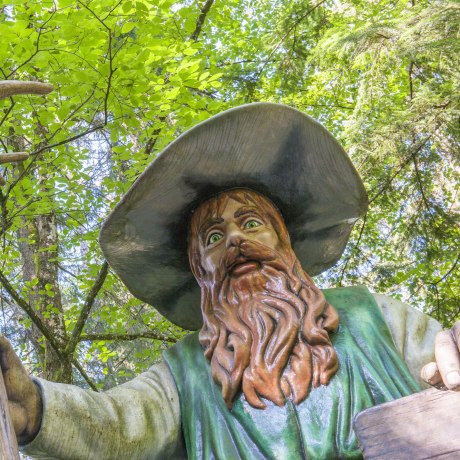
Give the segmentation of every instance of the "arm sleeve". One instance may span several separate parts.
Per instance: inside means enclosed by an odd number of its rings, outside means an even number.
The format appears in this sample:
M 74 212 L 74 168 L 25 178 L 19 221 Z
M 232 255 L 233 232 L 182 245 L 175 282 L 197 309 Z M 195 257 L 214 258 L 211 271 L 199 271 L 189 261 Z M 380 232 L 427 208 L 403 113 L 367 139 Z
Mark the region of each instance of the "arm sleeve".
M 43 397 L 43 417 L 40 431 L 33 441 L 22 448 L 23 453 L 38 459 L 82 460 L 149 459 L 177 459 L 186 458 L 182 440 L 178 395 L 173 378 L 166 364 L 161 362 L 131 381 L 103 393 L 94 392 L 71 385 L 59 384 L 37 379 Z
M 403 302 L 381 294 L 373 294 L 376 301 L 382 311 L 393 338 L 396 347 L 405 361 L 411 374 L 422 388 L 430 388 L 421 378 L 420 375 L 421 368 L 426 364 L 435 360 L 434 351 L 434 343 L 436 334 L 443 329 L 437 321 L 425 314 L 411 307 Z

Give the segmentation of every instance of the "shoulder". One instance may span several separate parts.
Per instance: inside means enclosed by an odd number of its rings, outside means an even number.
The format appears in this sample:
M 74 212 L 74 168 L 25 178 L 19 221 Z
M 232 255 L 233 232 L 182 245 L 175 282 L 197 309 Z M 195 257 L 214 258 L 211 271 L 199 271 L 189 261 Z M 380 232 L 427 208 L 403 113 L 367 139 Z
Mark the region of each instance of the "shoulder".
M 441 331 L 442 327 L 439 322 L 417 309 L 412 307 L 406 303 L 383 294 L 372 294 L 377 304 L 381 310 L 393 338 L 394 344 L 406 363 L 413 376 L 423 388 L 427 385 L 420 379 L 420 371 L 423 366 L 429 362 L 434 361 L 434 344 L 437 333 Z
M 434 335 L 442 329 L 441 325 L 437 321 L 426 314 L 402 301 L 393 298 L 384 294 L 371 293 L 383 314 L 387 323 L 392 330 L 392 333 L 396 335 L 402 341 L 407 335 L 408 330 L 412 331 L 415 337 L 428 339 L 432 334 L 434 339 Z

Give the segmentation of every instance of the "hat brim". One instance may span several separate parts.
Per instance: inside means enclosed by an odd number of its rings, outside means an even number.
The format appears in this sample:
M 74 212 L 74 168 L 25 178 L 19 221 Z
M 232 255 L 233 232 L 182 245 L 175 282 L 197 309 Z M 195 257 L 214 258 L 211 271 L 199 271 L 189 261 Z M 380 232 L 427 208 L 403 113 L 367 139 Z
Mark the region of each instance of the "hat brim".
M 226 189 L 242 187 L 256 190 L 270 198 L 281 210 L 291 237 L 293 247 L 305 270 L 311 275 L 318 274 L 335 264 L 343 252 L 354 222 L 366 211 L 368 200 L 361 179 L 343 149 L 328 131 L 313 119 L 290 107 L 268 103 L 255 103 L 228 110 L 198 125 L 185 133 L 172 143 L 153 161 L 107 218 L 101 230 L 100 242 L 105 258 L 134 296 L 152 305 L 172 322 L 188 330 L 198 329 L 202 323 L 199 288 L 190 270 L 187 255 L 187 229 L 189 216 L 199 203 Z

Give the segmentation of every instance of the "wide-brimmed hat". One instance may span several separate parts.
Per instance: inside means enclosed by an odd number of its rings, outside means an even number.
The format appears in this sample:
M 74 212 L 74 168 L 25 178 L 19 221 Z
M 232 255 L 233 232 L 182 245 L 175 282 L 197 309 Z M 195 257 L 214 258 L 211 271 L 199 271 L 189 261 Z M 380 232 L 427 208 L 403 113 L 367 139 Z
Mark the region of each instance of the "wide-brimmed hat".
M 312 275 L 318 274 L 335 264 L 343 252 L 354 222 L 367 210 L 367 196 L 359 176 L 343 149 L 328 131 L 317 122 L 299 111 L 287 106 L 269 103 L 254 103 L 228 110 L 203 122 L 186 132 L 173 142 L 152 162 L 110 214 L 101 230 L 100 243 L 107 261 L 131 292 L 138 298 L 152 305 L 173 323 L 190 330 L 198 329 L 202 323 L 199 287 L 190 270 L 187 255 L 187 229 L 189 217 L 198 204 L 226 189 L 243 187 L 256 190 L 271 199 L 282 213 L 291 237 L 293 247 L 305 270 Z

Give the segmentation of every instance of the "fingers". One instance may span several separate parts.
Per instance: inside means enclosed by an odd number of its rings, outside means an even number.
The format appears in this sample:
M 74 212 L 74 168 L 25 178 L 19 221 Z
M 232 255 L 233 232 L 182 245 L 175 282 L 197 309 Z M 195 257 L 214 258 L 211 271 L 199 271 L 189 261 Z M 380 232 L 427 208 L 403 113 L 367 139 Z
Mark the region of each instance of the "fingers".
M 452 328 L 451 332 L 460 354 L 460 321 L 457 321 Z
M 14 351 L 11 345 L 7 339 L 0 336 L 0 361 L 3 378 L 8 398 L 10 402 L 17 402 L 24 407 L 28 407 L 30 399 L 34 402 L 36 398 L 37 389 L 31 377 L 24 367 L 21 361 Z
M 435 341 L 435 351 L 436 361 L 443 381 L 447 388 L 451 390 L 460 390 L 460 352 L 456 340 L 458 328 L 452 330 L 442 331 L 437 334 Z
M 430 362 L 423 367 L 421 371 L 421 377 L 424 381 L 430 385 L 435 386 L 436 386 L 442 383 L 442 377 L 439 371 L 437 364 L 434 362 Z
M 38 431 L 40 426 L 42 413 L 41 396 L 37 387 L 17 356 L 8 340 L 0 335 L 0 363 L 8 399 L 8 402 L 14 428 L 19 441 L 23 442 L 33 438 Z
M 4 337 L 0 335 L 0 364 L 4 379 L 6 389 L 9 398 L 17 400 L 18 392 L 23 392 L 24 385 L 30 386 L 31 381 L 29 375 L 23 366 L 21 361 L 14 351 L 9 341 Z
M 19 357 L 17 356 L 10 343 L 4 336 L 0 336 L 0 365 L 2 369 L 3 375 L 9 370 L 14 367 L 17 367 L 24 370 L 22 371 L 27 374 L 27 373 L 23 367 L 22 363 Z
M 10 343 L 5 337 L 1 336 L 0 337 L 0 365 L 1 367 L 3 372 L 4 372 L 9 368 L 10 354 L 12 350 L 11 344 Z
M 9 401 L 8 406 L 9 406 L 9 410 L 11 417 L 12 423 L 16 434 L 19 435 L 23 433 L 26 430 L 28 421 L 25 409 L 19 403 Z

